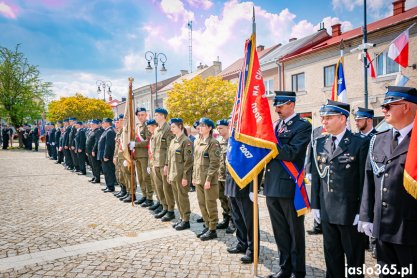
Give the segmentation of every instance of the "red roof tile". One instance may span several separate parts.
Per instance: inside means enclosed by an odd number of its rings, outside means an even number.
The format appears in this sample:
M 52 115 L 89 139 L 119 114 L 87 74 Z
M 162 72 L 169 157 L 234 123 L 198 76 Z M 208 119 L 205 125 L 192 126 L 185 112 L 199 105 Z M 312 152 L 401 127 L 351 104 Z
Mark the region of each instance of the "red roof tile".
M 340 41 L 343 40 L 345 41 L 362 36 L 362 26 L 357 28 L 343 33 L 340 36 L 332 37 L 329 39 L 324 41 L 320 44 L 314 46 L 300 53 L 282 58 L 280 61 L 287 61 L 293 59 L 297 57 L 306 55 L 332 46 L 339 45 Z M 410 19 L 416 17 L 417 17 L 417 7 L 414 7 L 400 14 L 394 16 L 390 16 L 366 25 L 368 34 L 388 27 Z

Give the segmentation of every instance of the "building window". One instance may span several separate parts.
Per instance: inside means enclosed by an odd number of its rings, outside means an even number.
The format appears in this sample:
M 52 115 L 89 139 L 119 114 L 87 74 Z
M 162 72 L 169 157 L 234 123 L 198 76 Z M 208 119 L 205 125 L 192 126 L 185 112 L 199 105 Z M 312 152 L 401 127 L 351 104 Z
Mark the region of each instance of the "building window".
M 398 64 L 390 58 L 389 58 L 387 54 L 389 52 L 385 51 L 384 52 L 377 56 L 376 61 L 377 75 L 380 76 L 399 72 L 399 64 Z
M 305 74 L 303 73 L 299 73 L 301 74 L 292 75 L 292 90 L 296 92 L 301 91 L 305 91 Z
M 328 66 L 324 67 L 324 87 L 330 87 L 332 86 L 334 82 L 335 72 L 336 65 L 330 65 L 332 66 Z
M 265 96 L 273 96 L 274 94 L 274 80 L 272 79 L 268 79 L 270 80 L 264 80 L 265 92 Z

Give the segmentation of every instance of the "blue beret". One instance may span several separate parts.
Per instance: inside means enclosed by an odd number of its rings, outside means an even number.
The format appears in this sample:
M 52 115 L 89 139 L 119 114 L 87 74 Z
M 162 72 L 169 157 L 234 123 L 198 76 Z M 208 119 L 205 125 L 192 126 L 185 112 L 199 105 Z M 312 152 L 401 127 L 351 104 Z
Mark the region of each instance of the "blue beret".
M 115 122 L 117 122 L 119 118 L 117 117 L 112 120 Z
M 218 120 L 216 123 L 216 126 L 223 125 L 224 126 L 228 126 L 228 120 L 226 119 L 220 119 L 222 120 Z
M 150 119 L 146 121 L 146 124 L 147 126 L 152 125 L 157 125 L 157 124 L 155 120 L 156 119 Z
M 168 111 L 166 109 L 162 108 L 156 108 L 155 110 L 155 114 L 156 113 L 164 114 L 165 116 L 168 115 Z
M 196 121 L 193 123 L 193 127 L 196 128 L 198 127 L 200 123 L 198 122 L 200 121 Z
M 210 127 L 215 128 L 215 124 L 214 123 L 211 119 L 207 118 L 201 118 L 199 121 L 200 124 L 204 124 Z
M 395 86 L 388 86 L 388 90 L 385 95 L 384 102 L 383 104 L 386 104 L 403 100 L 411 102 L 417 104 L 417 92 L 416 88 L 409 87 Z
M 95 119 L 90 121 L 92 122 L 90 123 L 95 124 L 99 124 L 99 121 Z
M 119 114 L 118 119 L 123 119 L 124 118 L 124 114 Z
M 146 108 L 142 107 L 138 107 L 140 108 L 136 108 L 136 110 L 135 115 L 136 115 L 140 112 L 146 112 Z
M 296 100 L 296 96 L 295 92 L 289 91 L 275 91 L 274 106 L 280 106 L 289 102 L 295 102 Z
M 60 120 L 58 120 L 57 123 L 64 123 Z
M 69 122 L 69 119 L 63 119 L 63 122 Z
M 83 122 L 79 121 L 75 124 L 82 125 L 83 125 Z
M 112 123 L 113 120 L 110 118 L 103 118 L 103 122 Z
M 350 105 L 346 103 L 339 102 L 330 100 L 328 100 L 327 104 L 321 107 L 320 110 L 320 116 L 342 115 L 346 115 L 344 116 L 349 117 L 350 111 Z
M 55 123 L 53 122 L 51 122 L 50 125 L 55 125 Z
M 169 123 L 169 124 L 176 123 L 183 123 L 183 120 L 180 118 L 172 118 Z
M 355 119 L 361 119 L 368 118 L 373 119 L 374 117 L 374 110 L 370 109 L 369 109 L 358 107 L 358 109 L 355 114 Z
M 69 121 L 76 121 L 76 118 L 75 117 L 71 117 L 70 116 Z
M 96 120 L 99 124 L 100 123 L 103 121 L 101 119 L 95 119 L 95 122 Z

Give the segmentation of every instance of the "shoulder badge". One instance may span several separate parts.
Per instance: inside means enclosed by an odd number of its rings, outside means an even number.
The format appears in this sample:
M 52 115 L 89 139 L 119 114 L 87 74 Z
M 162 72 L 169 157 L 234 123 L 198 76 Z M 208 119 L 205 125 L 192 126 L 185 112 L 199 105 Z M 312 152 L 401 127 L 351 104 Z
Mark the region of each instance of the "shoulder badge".
M 216 150 L 215 153 L 216 156 L 219 157 L 220 157 L 221 153 L 220 150 Z

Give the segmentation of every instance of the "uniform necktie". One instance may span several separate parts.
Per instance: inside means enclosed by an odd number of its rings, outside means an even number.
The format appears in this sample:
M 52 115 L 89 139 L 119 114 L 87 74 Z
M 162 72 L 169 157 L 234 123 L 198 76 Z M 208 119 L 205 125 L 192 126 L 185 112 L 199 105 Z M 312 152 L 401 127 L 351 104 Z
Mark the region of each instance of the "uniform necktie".
M 336 141 L 337 137 L 336 136 L 332 136 L 332 138 L 331 149 L 333 154 L 336 149 Z
M 399 131 L 395 131 L 391 144 L 391 153 L 394 152 L 394 151 L 398 145 L 398 139 L 400 135 L 400 132 Z

